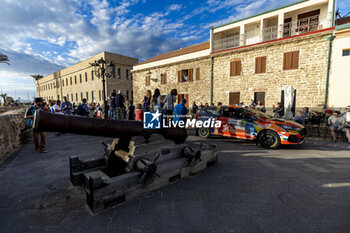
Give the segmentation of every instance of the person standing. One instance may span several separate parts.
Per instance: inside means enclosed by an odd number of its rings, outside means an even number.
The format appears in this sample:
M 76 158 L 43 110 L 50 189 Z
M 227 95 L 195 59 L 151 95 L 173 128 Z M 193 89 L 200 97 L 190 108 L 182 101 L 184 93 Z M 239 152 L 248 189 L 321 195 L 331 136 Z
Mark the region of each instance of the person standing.
M 135 111 L 135 120 L 138 121 L 143 121 L 143 117 L 142 106 L 141 104 L 137 104 L 137 109 Z
M 133 101 L 129 101 L 129 103 L 127 113 L 127 119 L 130 120 L 134 120 L 135 118 L 135 108 L 133 104 Z
M 161 107 L 162 109 L 161 102 L 161 98 L 160 100 L 161 93 L 160 95 L 160 91 L 157 87 L 157 89 L 155 89 L 154 94 L 152 100 L 152 111 L 157 111 L 161 112 Z
M 186 106 L 185 105 L 187 101 L 185 100 L 187 99 L 182 99 L 181 103 L 175 106 L 174 109 L 174 122 L 184 121 L 186 119 L 186 115 L 188 112 L 188 110 Z
M 173 115 L 174 108 L 174 104 L 176 101 L 177 97 L 177 91 L 178 90 L 175 89 L 171 90 L 170 94 L 169 94 L 165 97 L 163 101 L 164 105 L 163 104 L 164 114 L 168 116 Z
M 191 111 L 192 119 L 196 118 L 197 113 L 198 111 L 198 107 L 194 101 L 192 107 Z
M 118 90 L 118 94 L 117 94 L 115 99 L 116 107 L 116 119 L 119 120 L 124 119 L 125 117 L 125 111 L 124 100 L 124 96 L 122 94 L 122 90 Z
M 144 98 L 142 106 L 142 111 L 145 112 L 149 112 L 150 110 L 151 101 L 151 97 L 152 95 L 150 90 L 147 90 L 145 95 Z
M 78 106 L 77 111 L 77 115 L 84 116 L 90 117 L 89 116 L 89 109 L 87 105 L 87 100 L 85 98 L 81 101 L 84 102 Z
M 116 118 L 116 92 L 113 92 L 110 99 L 110 119 L 111 119 L 115 120 Z
M 64 96 L 63 99 L 63 101 L 61 105 L 61 108 L 64 114 L 71 115 L 72 115 L 72 105 L 70 101 L 68 101 L 66 96 Z
M 27 109 L 24 118 L 27 119 L 27 127 L 32 127 L 33 125 L 34 113 L 38 110 L 42 110 L 43 99 L 40 97 L 36 98 L 35 97 L 34 105 Z M 46 153 L 47 153 L 47 150 L 45 149 L 46 139 L 46 133 L 44 132 L 35 132 L 33 129 L 33 139 L 35 148 L 35 152 Z M 39 135 L 40 137 L 40 144 L 39 141 Z
M 60 107 L 61 105 L 61 101 L 59 100 L 57 100 L 56 103 L 53 108 L 54 109 L 54 113 L 57 114 L 64 114 L 62 108 Z

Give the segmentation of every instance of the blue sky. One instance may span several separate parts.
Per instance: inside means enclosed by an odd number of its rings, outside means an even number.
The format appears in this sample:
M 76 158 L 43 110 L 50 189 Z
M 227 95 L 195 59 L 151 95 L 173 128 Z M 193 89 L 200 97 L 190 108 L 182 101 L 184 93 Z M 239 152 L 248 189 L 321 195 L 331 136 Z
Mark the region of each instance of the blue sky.
M 14 97 L 27 99 L 27 92 L 31 98 L 35 95 L 35 86 L 30 74 L 38 74 L 47 75 L 103 51 L 108 51 L 138 58 L 141 61 L 160 54 L 183 47 L 209 40 L 209 27 L 219 25 L 298 1 L 294 0 L 192 0 L 185 1 L 175 0 L 91 0 L 87 1 L 79 0 L 2 0 L 0 11 L 0 52 L 9 56 L 12 65 L 0 64 L 0 91 Z M 338 0 L 337 6 L 343 15 L 350 12 L 350 5 L 349 0 Z

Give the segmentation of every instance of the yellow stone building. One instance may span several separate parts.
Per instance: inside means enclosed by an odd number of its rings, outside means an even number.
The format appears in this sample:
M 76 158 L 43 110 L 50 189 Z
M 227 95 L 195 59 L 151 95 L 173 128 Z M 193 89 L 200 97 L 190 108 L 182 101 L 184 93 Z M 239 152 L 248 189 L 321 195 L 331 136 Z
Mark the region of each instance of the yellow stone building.
M 332 39 L 336 31 L 335 26 L 335 0 L 303 0 L 296 3 L 227 24 L 218 26 L 210 29 L 210 41 L 174 51 L 151 58 L 134 66 L 133 71 L 134 103 L 141 103 L 146 90 L 153 90 L 158 87 L 162 95 L 169 93 L 171 89 L 176 88 L 179 94 L 178 99 L 186 98 L 191 106 L 194 100 L 197 104 L 221 102 L 225 105 L 234 105 L 242 102 L 247 105 L 253 100 L 262 102 L 269 108 L 284 100 L 284 87 L 292 85 L 295 90 L 295 100 L 293 105 L 297 108 L 308 107 L 321 110 L 332 101 L 332 107 L 344 107 L 345 101 L 335 103 L 334 95 L 337 89 L 331 86 L 335 85 L 345 92 L 339 83 L 336 71 L 331 67 L 332 55 Z M 335 48 L 338 52 L 343 48 L 338 48 L 338 44 L 343 47 L 349 40 L 339 39 Z M 348 28 L 335 34 L 348 35 Z M 342 58 L 342 62 L 346 62 L 348 58 Z M 346 99 L 350 99 L 348 94 Z
M 132 76 L 131 72 L 133 65 L 138 64 L 138 59 L 107 52 L 101 52 L 95 56 L 49 75 L 38 80 L 36 80 L 36 85 L 37 95 L 43 97 L 46 101 L 51 100 L 62 100 L 63 96 L 67 97 L 69 101 L 77 103 L 81 102 L 83 98 L 86 98 L 88 103 L 93 102 L 103 104 L 103 91 L 102 78 L 97 77 L 93 72 L 93 68 L 91 65 L 94 61 L 103 58 L 107 64 L 112 61 L 115 66 L 112 72 L 113 76 L 106 78 L 105 86 L 106 90 L 106 97 L 110 96 L 113 91 L 121 89 L 123 94 L 130 100 L 133 100 Z

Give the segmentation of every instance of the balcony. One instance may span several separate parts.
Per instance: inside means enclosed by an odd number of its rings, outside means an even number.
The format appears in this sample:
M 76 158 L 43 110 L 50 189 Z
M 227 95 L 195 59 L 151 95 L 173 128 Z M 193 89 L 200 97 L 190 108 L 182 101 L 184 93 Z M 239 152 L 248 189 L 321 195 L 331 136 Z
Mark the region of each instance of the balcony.
M 215 39 L 213 42 L 213 52 L 232 48 L 237 47 L 240 45 L 240 35 L 232 35 L 219 39 Z
M 315 15 L 310 17 L 304 18 L 294 21 L 284 23 L 283 28 L 283 35 L 284 39 L 286 37 L 303 34 L 306 33 L 316 31 L 322 28 L 322 25 L 319 24 L 319 15 Z
M 267 27 L 263 29 L 263 39 L 264 43 L 266 41 L 274 40 L 278 38 L 278 25 L 274 25 L 276 26 Z

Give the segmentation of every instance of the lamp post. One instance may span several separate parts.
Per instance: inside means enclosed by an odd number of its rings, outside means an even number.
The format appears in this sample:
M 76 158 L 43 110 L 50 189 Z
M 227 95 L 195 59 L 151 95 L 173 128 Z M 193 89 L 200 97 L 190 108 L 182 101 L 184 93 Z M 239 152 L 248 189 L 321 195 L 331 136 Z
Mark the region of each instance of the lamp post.
M 112 62 L 112 60 L 106 67 L 106 61 L 102 58 L 100 58 L 97 62 L 96 60 L 90 65 L 93 67 L 93 71 L 96 77 L 101 78 L 102 78 L 103 90 L 103 94 L 104 114 L 104 118 L 106 119 L 108 118 L 108 114 L 106 102 L 106 95 L 105 84 L 106 78 L 108 78 L 112 76 L 113 74 L 113 69 L 115 66 Z

